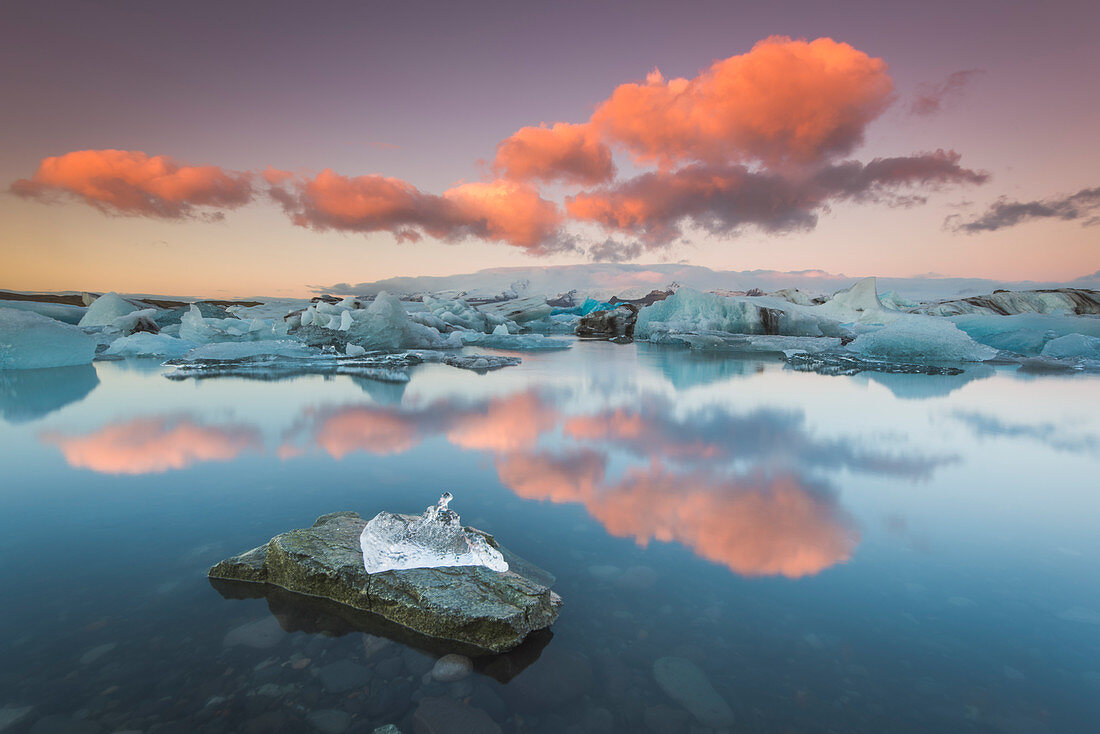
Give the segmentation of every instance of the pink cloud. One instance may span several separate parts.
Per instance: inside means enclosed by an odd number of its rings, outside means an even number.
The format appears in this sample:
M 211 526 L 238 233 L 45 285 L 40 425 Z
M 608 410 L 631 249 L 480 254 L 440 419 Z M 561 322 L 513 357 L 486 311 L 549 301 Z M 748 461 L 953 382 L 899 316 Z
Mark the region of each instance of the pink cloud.
M 252 174 L 228 171 L 216 166 L 192 166 L 181 164 L 166 155 L 150 156 L 144 152 L 106 149 L 77 151 L 43 159 L 33 178 L 16 180 L 10 190 L 20 196 L 45 200 L 69 196 L 78 198 L 106 213 L 176 219 L 200 216 L 215 218 L 222 216 L 224 210 L 237 208 L 251 201 L 254 195 Z
M 559 247 L 557 237 L 562 215 L 555 204 L 540 197 L 536 189 L 526 184 L 503 180 L 484 183 L 468 183 L 449 189 L 439 196 L 423 192 L 404 180 L 376 175 L 344 176 L 327 169 L 312 177 L 298 176 L 284 177 L 281 172 L 268 175 L 272 196 L 285 210 L 295 225 L 323 231 L 332 230 L 365 233 L 383 231 L 391 232 L 401 240 L 419 240 L 424 234 L 452 241 L 472 236 L 516 246 L 540 255 Z
M 538 180 L 590 185 L 611 180 L 615 174 L 611 149 L 600 141 L 592 125 L 563 123 L 559 122 L 551 126 L 524 127 L 498 145 L 493 169 L 506 178 L 522 181 Z

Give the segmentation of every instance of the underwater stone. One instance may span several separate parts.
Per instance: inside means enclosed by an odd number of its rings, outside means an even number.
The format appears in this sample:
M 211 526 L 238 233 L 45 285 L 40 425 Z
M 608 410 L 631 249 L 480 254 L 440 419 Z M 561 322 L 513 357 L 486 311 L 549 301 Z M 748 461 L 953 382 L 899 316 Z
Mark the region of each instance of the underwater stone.
M 300 594 L 324 598 L 383 618 L 433 638 L 461 643 L 479 651 L 502 652 L 516 647 L 531 632 L 548 627 L 557 617 L 563 600 L 547 586 L 554 577 L 508 552 L 490 535 L 466 526 L 465 531 L 481 536 L 490 547 L 500 552 L 511 570 L 501 573 L 482 566 L 466 566 L 393 570 L 371 574 L 366 571 L 359 539 L 367 523 L 355 512 L 342 512 L 321 516 L 311 528 L 293 530 L 274 537 L 267 544 L 218 563 L 209 570 L 210 578 L 267 584 Z M 417 519 L 411 516 L 400 516 L 410 523 Z

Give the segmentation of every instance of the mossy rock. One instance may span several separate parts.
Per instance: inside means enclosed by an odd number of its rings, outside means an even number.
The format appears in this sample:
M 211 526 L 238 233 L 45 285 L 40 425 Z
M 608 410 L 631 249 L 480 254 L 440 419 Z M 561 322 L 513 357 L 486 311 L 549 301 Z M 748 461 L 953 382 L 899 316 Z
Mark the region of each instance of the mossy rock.
M 327 599 L 361 611 L 369 612 L 430 637 L 458 642 L 490 652 L 502 652 L 518 646 L 529 633 L 552 625 L 563 602 L 548 586 L 553 583 L 553 576 L 505 550 L 488 534 L 480 533 L 504 554 L 511 570 L 502 573 L 480 566 L 447 567 L 399 570 L 368 574 L 364 568 L 359 537 L 367 523 L 355 512 L 342 512 L 321 516 L 311 528 L 292 530 L 274 537 L 267 544 L 218 563 L 208 571 L 211 578 L 273 585 L 296 593 Z

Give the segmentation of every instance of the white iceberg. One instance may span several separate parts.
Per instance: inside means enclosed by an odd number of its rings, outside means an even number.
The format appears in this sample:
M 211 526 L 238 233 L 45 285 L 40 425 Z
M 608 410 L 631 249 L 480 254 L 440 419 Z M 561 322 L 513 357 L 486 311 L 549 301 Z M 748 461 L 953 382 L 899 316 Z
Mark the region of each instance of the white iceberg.
M 456 333 L 465 345 L 506 350 L 554 350 L 571 348 L 572 344 L 570 340 L 552 338 L 542 334 L 523 334 L 497 333 L 487 334 L 479 332 L 466 331 Z
M 90 305 L 78 324 L 83 327 L 107 326 L 120 317 L 142 309 L 140 307 L 123 298 L 113 291 L 99 297 Z
M 195 347 L 183 355 L 183 360 L 190 361 L 208 360 L 217 361 L 231 361 L 270 356 L 293 358 L 307 358 L 319 356 L 321 351 L 294 340 L 262 340 L 258 341 L 209 343 Z
M 0 299 L 0 308 L 10 308 L 16 310 L 28 311 L 40 314 L 66 323 L 75 325 L 79 323 L 81 319 L 87 311 L 87 307 L 48 302 Z
M 179 332 L 180 338 L 199 344 L 215 342 L 238 341 L 255 341 L 271 339 L 284 339 L 288 332 L 288 325 L 281 319 L 204 318 L 196 305 L 192 304 L 187 313 L 182 316 Z
M 1083 358 L 1093 360 L 1100 360 L 1100 338 L 1079 334 L 1070 334 L 1050 340 L 1042 349 L 1041 356 L 1047 358 L 1062 359 Z
M 104 354 L 113 356 L 126 357 L 166 357 L 171 358 L 181 356 L 197 346 L 193 343 L 162 333 L 155 334 L 146 332 L 138 332 L 131 335 L 121 337 L 112 342 Z
M 463 566 L 485 566 L 495 571 L 504 572 L 508 570 L 508 565 L 500 551 L 491 546 L 484 535 L 463 528 L 458 514 L 448 508 L 448 504 L 454 497 L 446 491 L 435 506 L 430 507 L 417 518 L 382 511 L 368 522 L 360 537 L 365 570 L 371 574 L 394 570 Z
M 68 366 L 90 363 L 96 355 L 97 340 L 79 328 L 33 312 L 0 308 L 0 369 L 25 369 Z
M 869 358 L 900 362 L 978 362 L 993 358 L 997 353 L 996 349 L 978 343 L 950 321 L 928 316 L 907 315 L 886 326 L 862 333 L 845 348 L 849 351 Z
M 1100 319 L 1086 316 L 1064 316 L 1033 314 L 1004 315 L 968 314 L 948 318 L 977 342 L 996 348 L 1028 356 L 1040 355 L 1047 343 L 1062 336 L 1077 334 L 1100 338 Z

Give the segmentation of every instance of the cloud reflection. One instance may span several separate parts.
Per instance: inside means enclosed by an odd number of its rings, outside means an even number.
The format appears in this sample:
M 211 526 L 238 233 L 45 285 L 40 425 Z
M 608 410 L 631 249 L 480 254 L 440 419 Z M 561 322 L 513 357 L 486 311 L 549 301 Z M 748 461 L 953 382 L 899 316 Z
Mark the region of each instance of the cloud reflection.
M 102 473 L 135 475 L 183 469 L 199 463 L 232 460 L 245 451 L 263 449 L 259 429 L 244 425 L 204 425 L 187 416 L 161 416 L 139 418 L 106 425 L 92 433 L 82 436 L 69 436 L 53 432 L 44 433 L 42 439 L 59 447 L 69 465 Z
M 562 455 L 517 453 L 499 458 L 496 466 L 502 482 L 522 497 L 561 503 L 579 503 L 613 535 L 632 538 L 643 547 L 653 540 L 681 543 L 702 557 L 721 564 L 744 576 L 782 575 L 793 579 L 814 574 L 849 559 L 860 538 L 849 515 L 839 507 L 834 493 L 822 484 L 815 484 L 793 473 L 720 476 L 701 471 L 676 472 L 656 461 L 647 467 L 628 470 L 620 481 L 605 481 L 606 457 L 594 451 L 583 450 Z

